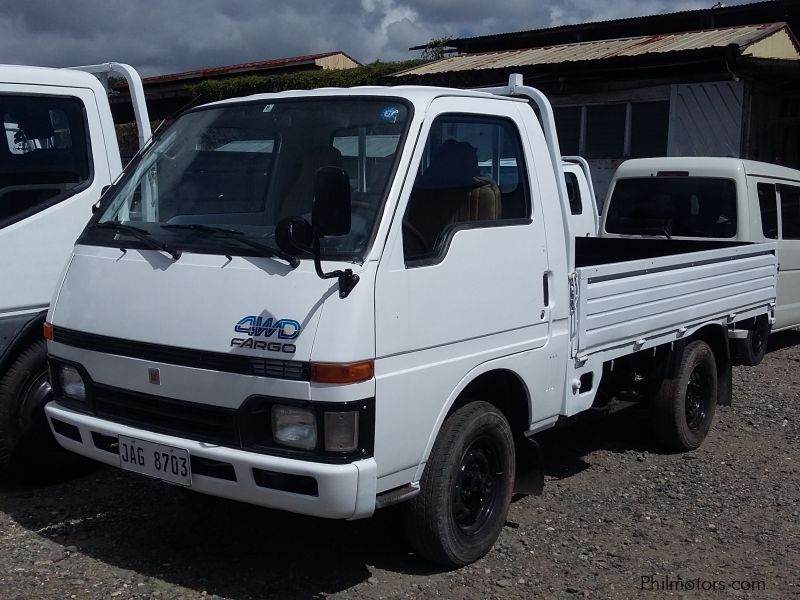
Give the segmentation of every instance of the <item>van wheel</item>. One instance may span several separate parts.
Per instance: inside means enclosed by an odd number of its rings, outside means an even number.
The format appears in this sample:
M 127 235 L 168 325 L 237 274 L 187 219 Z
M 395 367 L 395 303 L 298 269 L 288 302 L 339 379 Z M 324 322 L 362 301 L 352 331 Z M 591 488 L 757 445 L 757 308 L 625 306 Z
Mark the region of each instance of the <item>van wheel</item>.
M 485 402 L 471 402 L 448 417 L 438 435 L 422 476 L 420 494 L 404 504 L 404 525 L 411 545 L 420 556 L 446 566 L 457 567 L 472 563 L 483 556 L 492 548 L 504 525 L 513 491 L 515 460 L 513 436 L 506 418 L 496 407 Z
M 755 323 L 753 329 L 749 330 L 747 337 L 735 340 L 733 345 L 735 362 L 737 365 L 754 366 L 758 365 L 763 359 L 766 353 L 768 336 L 770 331 L 768 319 L 766 315 L 761 315 L 755 319 Z
M 686 345 L 679 367 L 673 377 L 665 377 L 657 393 L 652 407 L 656 435 L 661 443 L 671 450 L 680 451 L 694 450 L 702 444 L 712 424 L 717 401 L 718 382 L 715 358 L 713 352 L 706 342 L 698 340 Z
M 0 381 L 0 473 L 5 477 L 32 483 L 47 483 L 61 480 L 86 468 L 86 460 L 61 448 L 50 433 L 43 406 L 51 399 L 52 392 L 47 375 L 47 358 L 46 341 L 40 340 L 23 351 L 11 365 Z

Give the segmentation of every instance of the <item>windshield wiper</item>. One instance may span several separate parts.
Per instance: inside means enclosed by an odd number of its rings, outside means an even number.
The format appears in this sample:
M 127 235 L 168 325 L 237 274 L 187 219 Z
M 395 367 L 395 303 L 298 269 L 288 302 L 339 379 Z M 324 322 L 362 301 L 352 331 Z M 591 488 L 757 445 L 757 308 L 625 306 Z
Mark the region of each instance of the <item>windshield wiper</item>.
M 206 232 L 227 239 L 234 240 L 258 250 L 264 255 L 269 257 L 276 258 L 286 261 L 292 268 L 296 268 L 299 264 L 299 259 L 277 248 L 257 242 L 246 237 L 245 233 L 240 231 L 225 228 L 199 224 L 166 224 L 160 226 L 165 229 L 185 230 Z
M 89 226 L 88 229 L 110 229 L 116 232 L 129 234 L 153 249 L 166 252 L 176 261 L 181 257 L 181 251 L 171 246 L 164 242 L 160 242 L 151 237 L 150 232 L 144 229 L 116 221 L 104 221 Z

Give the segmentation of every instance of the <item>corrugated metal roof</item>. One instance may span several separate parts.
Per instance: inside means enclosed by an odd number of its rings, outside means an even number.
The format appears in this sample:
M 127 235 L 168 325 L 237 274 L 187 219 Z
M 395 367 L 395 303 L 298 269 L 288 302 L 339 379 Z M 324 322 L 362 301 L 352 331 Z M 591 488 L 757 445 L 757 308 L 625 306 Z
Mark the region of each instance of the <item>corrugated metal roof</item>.
M 791 5 L 798 0 L 762 0 L 756 2 L 727 6 L 719 6 L 643 15 L 613 19 L 589 21 L 581 23 L 571 23 L 540 28 L 488 34 L 468 37 L 450 39 L 448 43 L 453 47 L 458 48 L 462 43 L 488 40 L 510 36 L 523 36 L 533 34 L 546 34 L 550 33 L 600 27 L 615 24 L 624 25 L 644 21 L 657 21 L 673 17 L 696 15 L 706 15 L 715 16 L 727 13 L 736 13 L 756 11 L 784 4 Z M 427 48 L 429 44 L 421 44 L 408 49 L 411 50 L 421 50 Z
M 735 45 L 742 49 L 755 42 L 782 29 L 788 29 L 785 23 L 774 23 L 670 34 L 666 34 L 576 43 L 546 47 L 462 55 L 451 57 L 396 74 L 396 76 L 418 75 L 488 69 L 498 69 L 570 62 L 595 61 L 613 58 L 691 51 Z
M 315 62 L 316 60 L 341 54 L 360 66 L 360 63 L 345 53 L 340 51 L 331 52 L 275 59 L 200 69 L 176 73 L 148 77 L 143 79 L 143 84 L 147 85 L 188 79 L 205 78 L 244 72 L 291 67 Z

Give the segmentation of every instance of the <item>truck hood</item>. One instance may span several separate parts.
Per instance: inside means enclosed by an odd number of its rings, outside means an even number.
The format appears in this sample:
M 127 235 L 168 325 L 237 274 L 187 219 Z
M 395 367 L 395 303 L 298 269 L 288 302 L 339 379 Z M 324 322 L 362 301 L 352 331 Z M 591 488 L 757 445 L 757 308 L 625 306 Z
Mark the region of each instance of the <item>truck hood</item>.
M 232 257 L 186 253 L 176 262 L 158 251 L 76 246 L 49 317 L 56 327 L 116 338 L 174 347 L 307 362 L 312 359 L 315 339 L 321 315 L 327 302 L 368 304 L 354 312 L 363 316 L 372 314 L 371 285 L 358 284 L 348 299 L 339 299 L 337 279 L 322 280 L 316 275 L 311 261 L 303 260 L 298 268 L 292 269 L 280 260 L 264 257 Z M 356 345 L 343 352 L 364 355 L 374 353 L 374 340 L 359 339 L 339 340 L 345 345 Z M 337 266 L 327 262 L 326 269 Z M 341 315 L 341 307 L 333 311 Z

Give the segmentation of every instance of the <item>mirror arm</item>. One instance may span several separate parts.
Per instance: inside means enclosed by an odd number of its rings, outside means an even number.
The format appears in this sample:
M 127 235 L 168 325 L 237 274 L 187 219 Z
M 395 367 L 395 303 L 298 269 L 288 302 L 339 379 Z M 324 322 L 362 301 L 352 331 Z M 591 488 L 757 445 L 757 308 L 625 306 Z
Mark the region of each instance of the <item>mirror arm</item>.
M 323 271 L 321 263 L 321 251 L 320 240 L 321 238 L 315 231 L 314 236 L 314 263 L 316 274 L 322 279 L 338 278 L 339 296 L 343 299 L 347 297 L 359 281 L 359 276 L 353 273 L 352 269 L 337 270 L 327 273 Z

